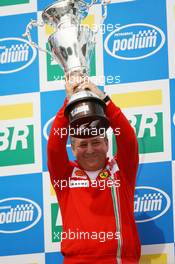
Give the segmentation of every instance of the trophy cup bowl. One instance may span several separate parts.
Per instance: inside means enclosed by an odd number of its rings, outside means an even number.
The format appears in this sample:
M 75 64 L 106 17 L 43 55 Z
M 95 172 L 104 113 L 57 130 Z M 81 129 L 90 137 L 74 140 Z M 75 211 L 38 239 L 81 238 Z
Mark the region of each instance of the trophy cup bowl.
M 81 0 L 58 0 L 43 11 L 42 16 L 44 23 L 51 25 L 54 29 L 54 33 L 49 37 L 48 42 L 54 58 L 57 62 L 64 70 L 66 76 L 89 76 L 90 60 L 95 45 L 94 36 L 94 32 L 89 27 L 81 25 L 81 20 L 87 16 L 88 10 L 85 2 Z M 104 112 L 106 104 L 95 94 L 90 91 L 87 86 L 87 89 L 77 89 L 71 93 L 72 95 L 65 109 L 65 114 L 69 120 L 70 127 L 77 129 L 84 128 L 84 130 L 76 136 L 81 137 L 93 135 L 89 132 L 94 128 L 98 129 L 103 128 L 107 129 L 109 126 L 109 122 Z

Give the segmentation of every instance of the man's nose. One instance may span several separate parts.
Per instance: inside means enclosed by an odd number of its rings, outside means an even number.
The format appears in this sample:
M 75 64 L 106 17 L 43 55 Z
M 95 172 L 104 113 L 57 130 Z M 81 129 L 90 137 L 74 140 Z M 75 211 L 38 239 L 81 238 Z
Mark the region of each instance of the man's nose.
M 89 153 L 93 153 L 94 151 L 94 149 L 91 143 L 88 143 L 87 146 L 86 152 Z

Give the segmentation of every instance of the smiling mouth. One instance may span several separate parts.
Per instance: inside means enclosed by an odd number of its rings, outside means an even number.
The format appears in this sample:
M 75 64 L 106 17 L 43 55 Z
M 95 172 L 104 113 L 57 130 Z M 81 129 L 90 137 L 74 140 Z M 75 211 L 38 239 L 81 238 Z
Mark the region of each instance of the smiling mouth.
M 95 159 L 99 157 L 96 155 L 94 156 L 87 156 L 84 158 L 89 159 Z

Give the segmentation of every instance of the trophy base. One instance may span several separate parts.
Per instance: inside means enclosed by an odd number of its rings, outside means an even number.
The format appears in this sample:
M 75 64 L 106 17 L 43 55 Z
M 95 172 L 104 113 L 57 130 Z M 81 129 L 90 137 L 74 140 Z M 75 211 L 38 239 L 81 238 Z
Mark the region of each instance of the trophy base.
M 67 116 L 69 120 L 70 126 L 71 136 L 82 138 L 85 137 L 92 137 L 100 135 L 101 136 L 105 134 L 105 132 L 109 127 L 109 122 L 104 112 L 106 105 L 103 101 L 96 97 L 85 97 L 81 98 L 78 98 L 75 100 L 69 103 L 68 104 L 65 110 L 65 116 Z

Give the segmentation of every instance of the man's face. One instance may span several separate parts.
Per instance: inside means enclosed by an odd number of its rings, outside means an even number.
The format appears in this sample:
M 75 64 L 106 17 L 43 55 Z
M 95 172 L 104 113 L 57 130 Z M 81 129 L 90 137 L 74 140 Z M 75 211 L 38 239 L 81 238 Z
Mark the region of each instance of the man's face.
M 72 145 L 72 149 L 73 153 L 76 158 L 78 163 L 84 170 L 91 171 L 95 171 L 100 169 L 104 167 L 108 150 L 108 143 L 107 139 L 103 137 L 98 136 L 96 137 L 80 139 L 82 138 L 74 138 L 74 144 Z

